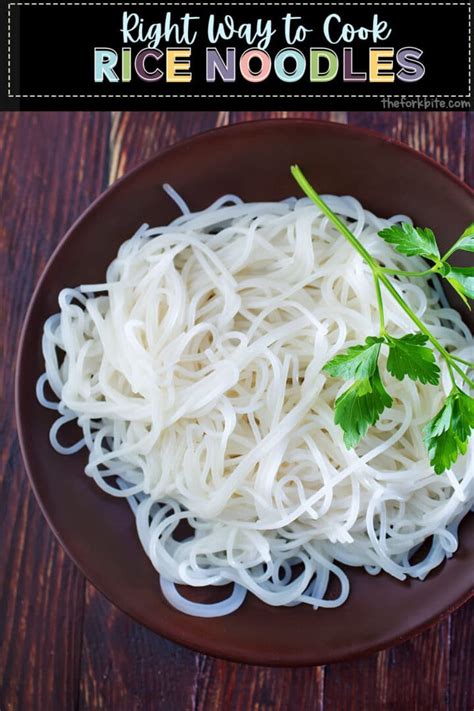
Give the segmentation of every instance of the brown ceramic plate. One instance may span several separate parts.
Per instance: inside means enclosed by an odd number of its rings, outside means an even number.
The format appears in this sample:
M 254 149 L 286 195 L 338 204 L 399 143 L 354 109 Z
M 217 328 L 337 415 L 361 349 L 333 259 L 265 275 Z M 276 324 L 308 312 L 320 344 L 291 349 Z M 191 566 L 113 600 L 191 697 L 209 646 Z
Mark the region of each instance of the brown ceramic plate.
M 339 609 L 314 611 L 308 606 L 274 609 L 249 595 L 241 609 L 230 616 L 211 620 L 189 617 L 170 607 L 161 594 L 158 576 L 139 544 L 133 517 L 126 502 L 108 496 L 83 474 L 85 453 L 64 458 L 51 448 L 47 435 L 55 414 L 42 408 L 35 399 L 35 382 L 43 370 L 40 342 L 43 324 L 48 315 L 57 312 L 57 295 L 62 287 L 101 280 L 118 247 L 141 223 L 162 224 L 176 216 L 177 208 L 161 189 L 162 182 L 169 182 L 198 210 L 225 192 L 237 193 L 246 200 L 278 200 L 298 192 L 288 170 L 291 163 L 299 163 L 320 192 L 355 195 L 367 208 L 382 216 L 403 212 L 413 217 L 416 223 L 433 227 L 445 249 L 473 217 L 474 209 L 473 192 L 444 169 L 411 149 L 369 132 L 334 124 L 295 120 L 276 120 L 236 125 L 202 134 L 168 149 L 121 180 L 100 197 L 73 226 L 54 253 L 33 296 L 24 327 L 17 368 L 16 408 L 22 451 L 33 488 L 47 520 L 67 552 L 91 582 L 117 606 L 159 634 L 200 651 L 234 660 L 262 664 L 291 666 L 328 663 L 392 645 L 434 623 L 468 599 L 473 589 L 474 553 L 474 516 L 469 515 L 460 528 L 460 551 L 423 581 L 397 582 L 384 574 L 374 578 L 359 570 L 350 568 L 351 593 L 348 601 Z M 211 589 L 201 593 L 201 600 L 212 601 L 214 593 Z M 466 321 L 473 318 L 464 310 Z

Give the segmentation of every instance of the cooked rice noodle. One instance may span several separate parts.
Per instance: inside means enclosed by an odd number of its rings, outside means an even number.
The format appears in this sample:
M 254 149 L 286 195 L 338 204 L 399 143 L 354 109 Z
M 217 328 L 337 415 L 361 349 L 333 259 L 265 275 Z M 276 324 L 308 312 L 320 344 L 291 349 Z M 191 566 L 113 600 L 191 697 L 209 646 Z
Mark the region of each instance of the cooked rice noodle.
M 43 348 L 46 371 L 37 384 L 38 401 L 59 413 L 50 435 L 52 447 L 64 455 L 86 447 L 89 453 L 85 473 L 110 495 L 127 499 L 134 513 L 141 544 L 161 577 L 163 592 L 171 604 L 185 613 L 210 617 L 227 614 L 240 607 L 248 590 L 269 605 L 309 604 L 315 608 L 341 606 L 350 592 L 345 566 L 362 566 L 371 575 L 383 571 L 402 581 L 406 576 L 422 579 L 458 548 L 457 527 L 473 502 L 474 447 L 441 477 L 430 466 L 422 439 L 422 426 L 437 412 L 451 384 L 444 362 L 439 363 L 443 377 L 438 387 L 394 379 L 386 370 L 386 354 L 382 348 L 381 373 L 394 402 L 355 449 L 347 450 L 334 420 L 333 401 L 348 385 L 321 372 L 325 363 L 336 354 L 378 332 L 378 315 L 371 269 L 308 199 L 246 204 L 234 196 L 224 196 L 204 211 L 193 212 L 170 186 L 164 188 L 184 213 L 167 226 L 152 228 L 145 224 L 122 246 L 107 271 L 105 282 L 61 291 L 59 298 L 60 313 L 49 318 L 44 327 Z M 474 340 L 457 312 L 449 307 L 438 281 L 396 279 L 397 289 L 446 349 L 472 361 Z M 367 211 L 353 197 L 323 197 L 381 264 L 400 269 L 424 268 L 422 260 L 400 256 L 376 234 L 379 229 L 408 217 L 379 218 Z M 179 593 L 175 585 L 218 586 L 235 583 L 229 598 L 213 605 L 195 604 Z M 416 329 L 394 300 L 385 293 L 385 314 L 388 331 L 396 336 Z M 76 419 L 83 434 L 72 447 L 61 444 L 60 427 Z M 414 555 L 428 538 L 432 542 L 425 554 Z M 58 400 L 45 395 L 47 383 Z

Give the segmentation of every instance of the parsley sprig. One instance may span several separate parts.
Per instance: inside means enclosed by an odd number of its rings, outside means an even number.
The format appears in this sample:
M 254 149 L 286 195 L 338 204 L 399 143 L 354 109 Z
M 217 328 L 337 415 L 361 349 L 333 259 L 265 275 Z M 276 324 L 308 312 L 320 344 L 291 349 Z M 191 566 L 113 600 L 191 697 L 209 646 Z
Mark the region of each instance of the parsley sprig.
M 441 255 L 432 229 L 415 227 L 407 223 L 393 225 L 379 232 L 379 236 L 392 245 L 398 253 L 408 256 L 419 256 L 433 264 L 423 271 L 407 271 L 387 268 L 378 263 L 348 227 L 328 206 L 310 184 L 298 166 L 292 166 L 291 173 L 303 191 L 322 211 L 363 258 L 372 271 L 380 319 L 379 335 L 367 337 L 364 344 L 352 346 L 344 353 L 336 356 L 323 367 L 329 375 L 353 382 L 335 401 L 335 422 L 343 429 L 345 445 L 349 448 L 355 447 L 365 435 L 369 427 L 377 422 L 384 409 L 391 406 L 393 401 L 382 381 L 378 363 L 382 348 L 388 351 L 386 367 L 389 373 L 398 380 L 408 377 L 423 384 L 439 385 L 440 370 L 436 362 L 433 349 L 445 360 L 452 383 L 452 388 L 438 413 L 424 426 L 423 435 L 431 463 L 436 473 L 440 474 L 450 468 L 460 454 L 465 454 L 469 438 L 474 427 L 474 399 L 463 388 L 474 388 L 474 383 L 461 365 L 474 370 L 474 363 L 460 358 L 447 351 L 410 307 L 392 282 L 389 276 L 426 277 L 436 274 L 447 281 L 469 306 L 467 299 L 474 299 L 474 267 L 453 267 L 447 260 L 456 251 L 474 252 L 474 223 L 467 228 L 446 254 Z M 417 332 L 409 333 L 397 338 L 388 333 L 385 326 L 382 286 L 386 289 L 418 328 Z M 463 386 L 459 385 L 455 377 L 456 373 Z
M 460 296 L 470 309 L 469 303 L 466 297 L 474 299 L 474 267 L 453 267 L 446 261 L 454 252 L 461 251 L 474 252 L 474 223 L 469 226 L 446 254 L 441 257 L 434 233 L 428 228 L 415 227 L 407 223 L 403 223 L 399 225 L 394 225 L 379 232 L 379 236 L 389 243 L 393 244 L 397 252 L 409 256 L 420 256 L 432 262 L 433 266 L 423 272 L 407 272 L 400 270 L 384 269 L 385 274 L 409 276 L 426 276 L 437 274 L 446 279 Z

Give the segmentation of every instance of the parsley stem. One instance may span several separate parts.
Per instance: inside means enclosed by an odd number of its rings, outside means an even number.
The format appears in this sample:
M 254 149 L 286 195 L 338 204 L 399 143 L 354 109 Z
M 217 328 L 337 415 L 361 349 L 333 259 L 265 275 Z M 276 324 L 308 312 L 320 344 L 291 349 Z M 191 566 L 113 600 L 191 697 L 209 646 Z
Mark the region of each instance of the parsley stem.
M 379 312 L 380 330 L 380 334 L 382 337 L 385 333 L 385 322 L 383 300 L 381 290 L 379 277 L 374 273 L 374 278 L 375 288 L 378 306 Z
M 373 270 L 379 270 L 379 266 L 373 259 L 370 254 L 348 228 L 322 199 L 305 177 L 298 165 L 291 166 L 291 173 L 303 191 L 322 211 L 330 220 L 334 225 L 359 253 Z
M 387 277 L 387 271 L 376 262 L 358 239 L 335 213 L 328 206 L 308 181 L 298 166 L 294 165 L 290 167 L 292 175 L 305 194 L 317 205 L 339 231 L 349 242 L 363 258 L 371 269 L 373 273 L 376 287 L 377 299 L 379 307 L 381 328 L 384 328 L 384 321 L 382 301 L 380 291 L 380 280 L 385 287 L 409 317 L 418 327 L 422 333 L 426 336 L 433 346 L 443 357 L 447 363 L 451 377 L 455 378 L 451 369 L 455 369 L 470 386 L 474 388 L 474 383 L 466 374 L 413 311 Z M 409 276 L 409 272 L 403 272 L 404 276 Z M 433 273 L 430 269 L 428 273 Z M 420 272 L 415 274 L 419 276 Z M 449 253 L 444 258 L 445 260 Z
M 411 271 L 413 272 L 408 271 L 393 269 L 383 267 L 380 271 L 385 274 L 400 276 L 413 277 L 422 277 L 430 275 L 434 273 L 436 269 L 432 268 L 422 271 Z
M 474 369 L 474 362 L 470 362 L 452 354 L 450 354 L 451 358 L 465 365 L 466 365 L 472 369 Z
M 447 358 L 448 365 L 449 363 L 461 376 L 463 380 L 467 383 L 468 383 L 471 388 L 474 388 L 474 381 L 469 378 L 463 370 L 459 367 L 455 361 L 454 362 L 450 356 L 448 360 Z
M 455 378 L 452 368 L 451 364 L 448 360 L 447 362 L 447 365 L 449 374 L 454 388 L 458 389 L 458 387 Z
M 451 255 L 451 254 L 457 250 L 457 246 L 465 237 L 463 233 L 456 241 L 451 247 L 443 256 L 441 259 L 441 262 L 445 262 Z

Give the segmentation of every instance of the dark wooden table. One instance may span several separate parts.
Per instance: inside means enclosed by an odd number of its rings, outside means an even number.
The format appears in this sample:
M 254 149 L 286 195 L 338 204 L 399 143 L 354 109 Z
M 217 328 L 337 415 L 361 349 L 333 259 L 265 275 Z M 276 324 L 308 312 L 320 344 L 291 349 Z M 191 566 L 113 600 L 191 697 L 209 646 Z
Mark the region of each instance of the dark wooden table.
M 92 709 L 120 710 L 153 709 L 176 711 L 218 709 L 235 710 L 322 710 L 333 711 L 395 709 L 399 711 L 431 710 L 469 711 L 474 709 L 473 662 L 474 657 L 473 604 L 464 606 L 441 624 L 409 642 L 357 661 L 315 668 L 275 669 L 233 664 L 197 654 L 158 637 L 122 614 L 89 584 L 67 558 L 47 526 L 30 489 L 20 456 L 13 415 L 13 370 L 20 325 L 33 288 L 47 260 L 68 226 L 105 187 L 131 168 L 163 148 L 187 136 L 215 126 L 269 115 L 217 112 L 187 113 L 103 113 L 5 113 L 0 116 L 0 243 L 1 247 L 0 280 L 3 325 L 1 329 L 2 461 L 0 481 L 0 711 Z M 472 157 L 474 117 L 461 113 L 352 113 L 304 114 L 371 127 L 424 151 L 472 185 L 474 181 Z

